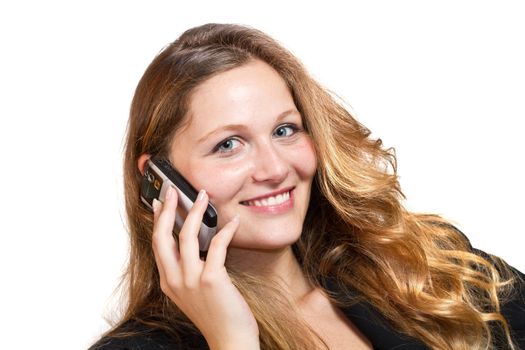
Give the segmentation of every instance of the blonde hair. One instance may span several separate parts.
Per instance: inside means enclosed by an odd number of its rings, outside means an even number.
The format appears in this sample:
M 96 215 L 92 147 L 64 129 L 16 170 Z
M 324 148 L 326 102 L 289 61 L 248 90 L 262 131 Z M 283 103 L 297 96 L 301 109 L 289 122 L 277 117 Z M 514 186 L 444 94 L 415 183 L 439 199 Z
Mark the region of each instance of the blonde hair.
M 512 273 L 505 263 L 495 257 L 492 261 L 473 252 L 464 236 L 445 220 L 438 216 L 412 213 L 404 209 L 401 202 L 403 197 L 396 174 L 396 159 L 393 149 L 384 149 L 380 139 L 373 140 L 368 129 L 361 125 L 337 99 L 311 77 L 296 58 L 276 41 L 260 31 L 247 26 L 228 24 L 206 24 L 186 31 L 174 42 L 162 50 L 149 66 L 137 86 L 130 113 L 125 151 L 124 172 L 125 195 L 131 247 L 128 267 L 122 285 L 128 295 L 124 315 L 110 332 L 108 336 L 127 336 L 118 326 L 130 320 L 164 330 L 176 338 L 182 329 L 193 328 L 191 323 L 161 291 L 157 269 L 151 248 L 152 216 L 140 201 L 139 194 L 141 175 L 137 166 L 138 158 L 144 153 L 166 155 L 175 132 L 184 122 L 193 89 L 212 76 L 245 64 L 255 59 L 262 60 L 275 69 L 287 84 L 316 148 L 318 167 L 302 235 L 294 250 L 308 278 L 314 285 L 322 287 L 326 279 L 336 280 L 343 293 L 331 296 L 334 303 L 344 307 L 357 300 L 348 296 L 356 292 L 382 313 L 395 329 L 419 339 L 430 347 L 437 349 L 456 349 L 490 348 L 495 338 L 489 322 L 496 321 L 500 323 L 508 344 L 513 348 L 508 326 L 499 309 L 501 298 L 512 291 Z M 308 328 L 300 319 L 280 311 L 289 308 L 284 298 L 276 305 L 264 302 L 270 295 L 280 295 L 273 287 L 265 287 L 253 277 L 229 268 L 233 280 L 250 305 L 259 325 L 262 349 L 312 349 L 316 334 L 305 338 L 299 330 Z

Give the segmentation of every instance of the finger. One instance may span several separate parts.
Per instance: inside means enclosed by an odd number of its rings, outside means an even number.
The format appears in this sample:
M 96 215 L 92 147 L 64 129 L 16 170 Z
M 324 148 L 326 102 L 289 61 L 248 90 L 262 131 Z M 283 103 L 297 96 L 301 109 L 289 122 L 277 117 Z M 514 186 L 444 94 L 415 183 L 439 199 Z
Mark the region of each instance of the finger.
M 163 292 L 171 298 L 174 290 L 176 288 L 182 284 L 182 274 L 180 268 L 176 262 L 170 262 L 171 259 L 164 257 L 160 257 L 165 255 L 159 251 L 155 244 L 153 250 L 155 260 L 159 273 L 160 281 L 160 285 Z M 175 251 L 178 250 L 175 239 L 171 245 L 166 251 L 170 248 Z M 177 266 L 168 267 L 170 265 L 177 265 Z
M 189 211 L 183 226 L 179 235 L 179 241 L 180 253 L 182 264 L 182 268 L 185 278 L 193 278 L 194 282 L 200 275 L 202 264 L 199 254 L 199 248 L 198 235 L 200 230 L 202 219 L 208 203 L 208 197 L 205 191 L 201 190 L 197 198 L 192 207 Z
M 158 219 L 158 217 L 160 213 L 160 211 L 162 207 L 162 202 L 161 202 L 155 198 L 154 197 L 152 204 L 154 216 L 154 224 Z
M 152 244 L 152 248 L 156 265 L 159 273 L 159 275 L 161 286 L 163 285 L 164 281 L 168 280 L 167 279 L 166 276 L 165 269 L 159 256 L 159 254 L 156 248 L 156 244 Z
M 160 282 L 162 286 L 166 280 L 165 271 L 158 253 L 157 248 L 158 244 L 156 240 L 158 239 L 158 234 L 152 234 L 152 248 L 157 268 L 159 272 Z M 158 199 L 154 199 L 152 204 L 154 215 L 154 233 L 155 231 L 155 224 L 158 220 L 159 215 L 162 208 L 162 204 Z
M 224 267 L 225 262 L 227 253 L 227 249 L 233 237 L 239 226 L 239 216 L 238 214 L 229 222 L 215 235 L 211 241 L 206 259 L 205 268 L 209 273 L 212 270 L 217 270 Z
M 180 257 L 176 240 L 173 236 L 173 228 L 176 214 L 177 202 L 177 195 L 175 189 L 169 188 L 167 192 L 164 204 L 154 203 L 154 225 L 152 239 L 152 245 L 156 258 L 157 266 L 159 267 L 159 271 L 163 270 L 168 275 L 165 275 L 168 280 L 172 278 L 171 274 L 179 275 L 181 274 L 176 272 L 179 270 L 178 263 Z
M 173 187 L 169 186 L 166 191 L 164 202 L 162 204 L 157 200 L 153 200 L 154 218 L 154 226 L 161 228 L 164 233 L 170 232 L 170 235 L 173 230 L 176 214 L 177 204 L 178 198 L 176 190 Z

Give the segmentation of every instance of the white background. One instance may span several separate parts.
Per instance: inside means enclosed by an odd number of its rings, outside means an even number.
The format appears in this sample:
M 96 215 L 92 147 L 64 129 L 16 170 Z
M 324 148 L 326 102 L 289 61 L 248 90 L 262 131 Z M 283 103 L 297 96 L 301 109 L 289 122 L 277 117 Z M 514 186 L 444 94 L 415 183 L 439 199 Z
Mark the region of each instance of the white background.
M 257 2 L 197 1 L 146 2 L 76 1 L 22 1 L 0 4 L 0 128 L 2 200 L 0 230 L 1 310 L 2 347 L 8 349 L 85 349 L 107 326 L 103 320 L 125 262 L 127 249 L 121 178 L 121 154 L 129 104 L 135 87 L 144 70 L 160 49 L 190 27 L 210 22 L 249 24 L 268 33 L 297 55 L 318 80 L 349 103 L 363 123 L 397 151 L 400 179 L 411 210 L 439 213 L 452 220 L 468 235 L 474 246 L 500 256 L 519 269 L 525 271 L 523 214 L 525 193 L 523 170 L 525 98 L 525 13 L 522 1 L 393 1 L 330 2 L 314 5 L 282 1 Z

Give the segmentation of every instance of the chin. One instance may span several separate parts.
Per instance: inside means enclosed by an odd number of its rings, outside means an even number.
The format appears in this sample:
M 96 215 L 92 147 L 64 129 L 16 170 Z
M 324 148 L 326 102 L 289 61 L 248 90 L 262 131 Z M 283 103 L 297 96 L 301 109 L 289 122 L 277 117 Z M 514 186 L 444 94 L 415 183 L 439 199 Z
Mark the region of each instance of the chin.
M 243 249 L 266 250 L 278 250 L 289 247 L 299 239 L 301 234 L 301 230 L 294 230 L 293 233 L 288 230 L 286 233 L 277 231 L 273 234 L 268 234 L 268 231 L 262 232 L 238 232 L 231 242 L 230 247 L 235 248 Z

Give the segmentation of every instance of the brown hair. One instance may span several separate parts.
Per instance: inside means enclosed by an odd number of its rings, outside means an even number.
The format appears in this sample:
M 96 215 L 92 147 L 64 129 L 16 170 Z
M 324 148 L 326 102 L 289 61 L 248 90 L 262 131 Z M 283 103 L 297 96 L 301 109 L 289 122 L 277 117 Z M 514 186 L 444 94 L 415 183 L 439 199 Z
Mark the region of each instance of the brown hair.
M 129 320 L 134 320 L 155 328 L 161 328 L 175 336 L 182 327 L 192 327 L 191 323 L 161 291 L 158 274 L 151 247 L 152 215 L 142 204 L 139 197 L 141 175 L 137 166 L 138 158 L 144 153 L 166 155 L 175 132 L 184 122 L 193 89 L 212 76 L 246 64 L 255 59 L 264 61 L 279 73 L 288 86 L 307 130 L 314 142 L 318 159 L 317 174 L 313 183 L 309 209 L 304 223 L 302 236 L 294 248 L 306 274 L 312 283 L 320 287 L 325 279 L 336 280 L 345 293 L 333 295 L 333 301 L 339 305 L 346 305 L 355 301 L 345 296 L 355 291 L 379 310 L 397 330 L 417 338 L 435 349 L 460 349 L 489 348 L 494 340 L 489 321 L 499 321 L 508 341 L 512 345 L 507 323 L 499 311 L 500 298 L 511 290 L 511 271 L 503 262 L 494 257 L 492 261 L 473 253 L 466 238 L 440 216 L 411 213 L 402 206 L 403 197 L 396 174 L 396 159 L 393 149 L 384 149 L 380 139 L 371 139 L 369 130 L 359 123 L 336 97 L 314 80 L 296 58 L 276 41 L 260 31 L 247 26 L 228 24 L 206 24 L 186 31 L 176 41 L 164 48 L 148 67 L 137 87 L 131 108 L 125 152 L 124 171 L 125 197 L 131 249 L 123 286 L 128 297 L 124 315 L 109 335 L 119 336 L 119 325 Z M 259 302 L 271 291 L 262 287 L 252 277 L 230 270 L 234 281 L 249 303 L 259 324 L 262 349 L 291 349 L 312 347 L 310 341 L 294 330 L 305 326 L 279 312 L 278 307 Z

